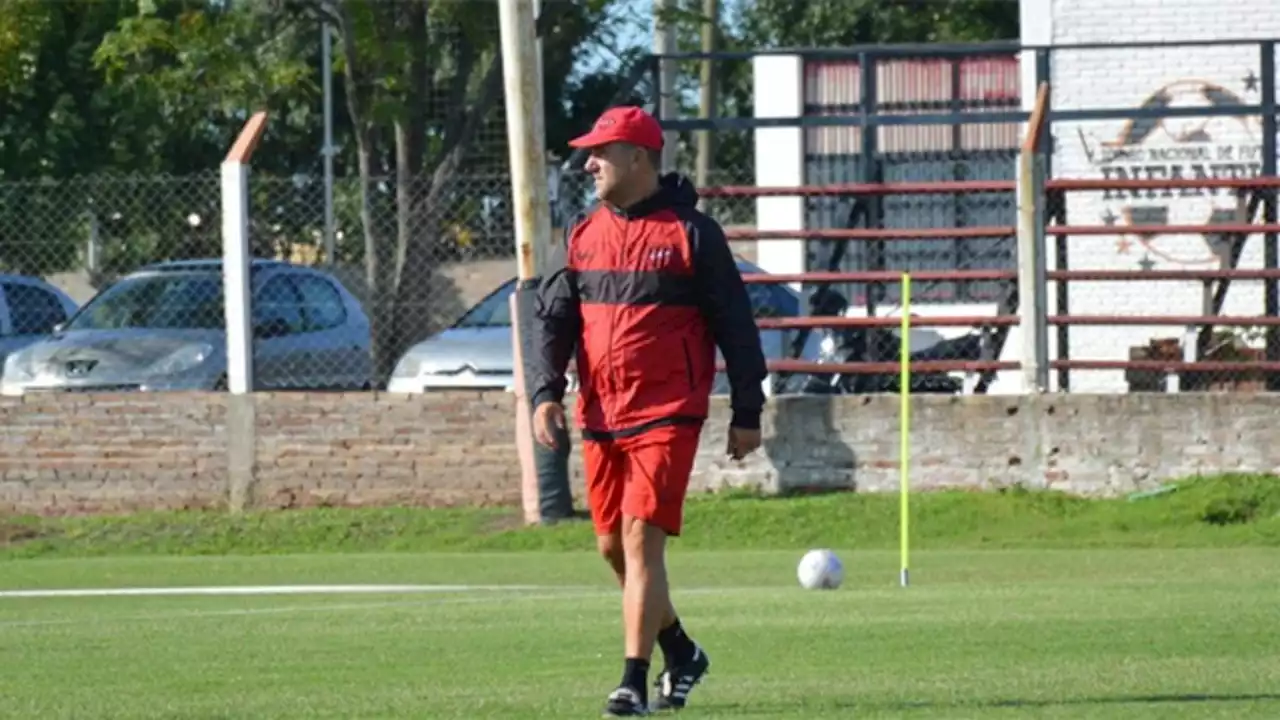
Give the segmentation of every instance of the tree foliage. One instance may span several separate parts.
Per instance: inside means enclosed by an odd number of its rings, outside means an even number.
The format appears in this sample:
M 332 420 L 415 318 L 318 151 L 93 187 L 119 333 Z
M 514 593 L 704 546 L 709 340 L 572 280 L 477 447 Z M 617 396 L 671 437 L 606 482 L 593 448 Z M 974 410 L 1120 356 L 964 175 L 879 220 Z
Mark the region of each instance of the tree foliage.
M 170 195 L 173 206 L 151 211 L 107 199 L 95 183 L 76 185 L 84 210 L 59 211 L 60 198 L 36 181 L 108 172 L 166 177 L 211 174 L 249 113 L 265 108 L 272 119 L 254 160 L 254 176 L 272 180 L 256 187 L 254 236 L 276 246 L 316 234 L 319 220 L 296 208 L 320 207 L 320 183 L 300 180 L 320 174 L 322 142 L 321 31 L 332 27 L 337 176 L 359 179 L 340 186 L 337 201 L 344 228 L 360 227 L 339 246 L 339 259 L 362 268 L 365 298 L 374 319 L 378 365 L 385 372 L 406 345 L 419 340 L 457 309 L 428 295 L 443 252 L 444 217 L 489 214 L 492 225 L 503 225 L 509 214 L 497 3 L 421 0 L 6 0 L 0 3 L 0 182 L 0 194 L 0 264 L 41 274 L 74 265 L 88 234 L 109 239 L 112 265 L 124 269 L 147 254 L 216 251 L 216 227 L 189 222 L 193 216 L 216 216 L 216 185 L 192 180 Z M 990 0 L 919 2 L 856 0 L 720 0 L 729 23 L 722 29 L 721 48 L 735 50 L 807 45 L 830 46 L 882 42 L 991 39 L 1016 34 L 1016 5 Z M 615 50 L 623 35 L 615 13 L 619 0 L 542 0 L 538 29 L 542 41 L 548 148 L 560 154 L 619 93 L 621 77 L 611 72 L 577 75 L 571 71 L 586 55 Z M 750 115 L 752 99 L 749 62 L 723 63 L 718 78 L 719 115 Z M 684 49 L 696 48 L 702 2 L 682 0 L 675 18 Z M 721 136 L 717 153 L 720 166 L 750 162 L 749 134 Z M 490 173 L 489 189 L 479 192 L 463 180 L 478 173 Z M 640 63 L 647 48 L 640 46 L 620 59 Z M 688 63 L 682 74 L 697 77 L 696 63 Z M 23 243 L 44 242 L 37 254 Z
M 736 40 L 757 47 L 809 47 L 832 48 L 889 43 L 971 42 L 1018 39 L 1018 4 L 1004 0 L 815 0 L 799 3 L 782 0 L 730 0 L 734 13 L 741 21 Z

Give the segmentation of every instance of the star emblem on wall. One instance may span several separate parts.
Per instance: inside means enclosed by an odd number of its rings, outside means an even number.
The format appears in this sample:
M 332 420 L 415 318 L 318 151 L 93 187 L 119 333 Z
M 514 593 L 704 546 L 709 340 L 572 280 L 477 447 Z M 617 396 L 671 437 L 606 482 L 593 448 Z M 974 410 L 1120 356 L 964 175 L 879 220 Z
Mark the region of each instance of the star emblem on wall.
M 1111 211 L 1109 207 L 1101 217 L 1101 219 L 1104 225 L 1109 227 L 1114 226 L 1118 218 Z
M 1155 262 L 1151 259 L 1149 254 L 1145 254 L 1138 264 L 1142 271 L 1150 271 L 1154 269 Z
M 1258 90 L 1259 83 L 1259 79 L 1251 68 L 1243 80 L 1245 92 L 1253 92 Z
M 1116 246 L 1118 254 L 1128 254 L 1133 244 L 1128 238 L 1123 237 L 1117 241 Z

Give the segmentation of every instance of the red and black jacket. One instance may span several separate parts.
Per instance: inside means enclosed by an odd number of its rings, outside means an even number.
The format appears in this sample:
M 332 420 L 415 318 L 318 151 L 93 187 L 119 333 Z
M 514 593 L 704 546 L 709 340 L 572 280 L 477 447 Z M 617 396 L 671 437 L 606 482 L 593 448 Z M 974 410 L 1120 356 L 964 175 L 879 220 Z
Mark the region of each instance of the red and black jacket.
M 696 209 L 697 193 L 690 181 L 674 173 L 662 177 L 658 193 L 625 211 L 601 205 L 578 220 L 567 233 L 564 247 L 556 248 L 547 273 L 539 284 L 536 305 L 537 323 L 529 386 L 533 406 L 564 399 L 566 367 L 576 345 L 580 385 L 577 422 L 586 437 L 601 439 L 635 434 L 659 425 L 682 422 L 700 422 L 707 417 L 716 367 L 715 347 L 721 348 L 731 386 L 732 425 L 758 430 L 764 401 L 762 384 L 768 375 L 749 297 L 723 232 L 717 223 Z

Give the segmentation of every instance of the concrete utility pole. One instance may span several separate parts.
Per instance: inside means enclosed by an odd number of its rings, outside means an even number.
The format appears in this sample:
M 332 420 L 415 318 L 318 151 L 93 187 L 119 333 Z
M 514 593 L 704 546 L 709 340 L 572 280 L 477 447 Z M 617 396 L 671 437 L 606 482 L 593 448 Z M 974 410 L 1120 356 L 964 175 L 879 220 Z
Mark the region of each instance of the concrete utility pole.
M 699 118 L 705 119 L 717 116 L 716 101 L 716 84 L 715 61 L 708 58 L 701 60 Z M 695 170 L 695 183 L 698 188 L 708 187 L 714 149 L 714 134 L 708 130 L 699 130 L 697 134 L 697 152 Z M 706 53 L 715 53 L 717 36 L 719 31 L 718 14 L 718 0 L 703 0 L 702 9 L 704 19 L 701 29 L 701 52 Z M 700 208 L 705 209 L 706 199 L 699 199 Z
M 538 171 L 546 175 L 547 194 L 548 234 L 544 237 L 539 237 L 533 248 L 535 274 L 540 276 L 544 273 L 551 254 L 551 250 L 556 240 L 551 209 L 558 194 L 558 187 L 552 187 L 554 177 L 549 171 L 549 163 L 544 149 L 542 153 Z M 542 0 L 532 0 L 536 42 L 535 54 L 537 62 L 536 71 L 539 85 L 537 90 L 540 106 L 545 110 L 545 84 L 543 50 L 543 41 L 541 37 L 536 37 L 537 18 L 542 14 Z M 545 129 L 545 113 L 541 120 Z M 545 135 L 541 147 L 545 149 Z
M 676 9 L 675 0 L 654 0 L 654 30 L 653 53 L 661 58 L 677 51 L 676 30 L 674 24 L 667 21 Z M 676 64 L 673 60 L 659 59 L 659 115 L 662 120 L 675 120 L 679 112 L 676 94 Z M 662 171 L 674 171 L 677 161 L 677 152 L 678 134 L 673 131 L 666 131 L 664 135 L 664 147 L 662 155 Z
M 334 205 L 334 164 L 333 159 L 335 151 L 333 134 L 332 43 L 332 34 L 330 25 L 325 21 L 321 24 L 322 46 L 323 129 L 323 143 L 322 147 L 324 182 L 324 253 L 326 265 L 333 266 L 336 261 L 336 227 Z
M 532 428 L 527 366 L 535 330 L 533 301 L 536 290 L 535 248 L 550 243 L 550 208 L 546 167 L 543 86 L 534 4 L 528 0 L 499 0 L 500 27 L 512 196 L 515 224 L 514 230 L 519 286 L 510 299 L 513 322 L 513 361 L 516 420 L 515 425 L 517 452 L 521 468 L 523 505 L 526 523 L 553 522 L 574 516 L 567 467 L 568 433 L 559 436 L 563 451 L 555 452 L 535 447 Z M 540 464 L 539 454 L 552 454 Z M 545 463 L 546 472 L 539 469 Z
M 515 238 L 519 278 L 525 280 L 535 277 L 534 246 L 546 243 L 550 235 L 547 178 L 545 170 L 545 117 L 543 109 L 542 84 L 533 4 L 527 0 L 499 0 L 506 119 L 515 227 Z

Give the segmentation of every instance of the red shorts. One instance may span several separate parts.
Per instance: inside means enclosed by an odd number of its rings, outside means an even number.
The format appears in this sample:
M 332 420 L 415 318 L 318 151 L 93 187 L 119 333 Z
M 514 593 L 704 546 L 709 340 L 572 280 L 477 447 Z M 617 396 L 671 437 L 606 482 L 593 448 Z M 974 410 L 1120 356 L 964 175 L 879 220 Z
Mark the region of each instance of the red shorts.
M 678 424 L 656 427 L 636 435 L 603 441 L 584 440 L 582 450 L 586 474 L 585 483 L 588 501 L 597 535 L 610 535 L 620 530 L 622 514 L 638 518 L 661 529 L 671 536 L 679 535 L 682 527 L 683 505 L 699 442 L 701 425 Z

